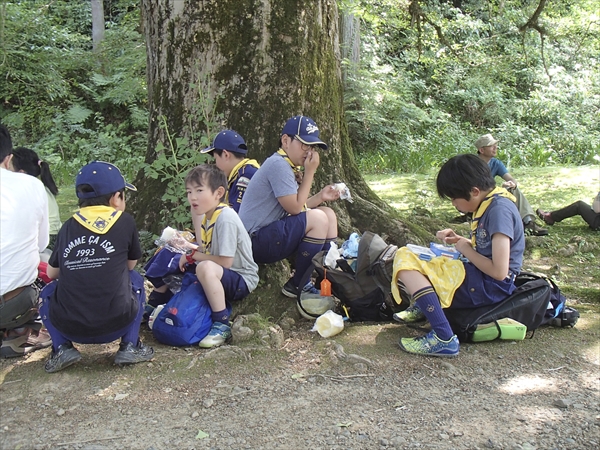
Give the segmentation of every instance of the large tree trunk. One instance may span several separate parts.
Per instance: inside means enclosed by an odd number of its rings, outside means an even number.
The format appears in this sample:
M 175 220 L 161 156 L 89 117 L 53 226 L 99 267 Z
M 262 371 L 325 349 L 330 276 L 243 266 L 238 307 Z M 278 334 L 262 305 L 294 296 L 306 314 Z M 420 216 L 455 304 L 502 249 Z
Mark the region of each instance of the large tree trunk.
M 213 99 L 218 99 L 217 110 L 225 119 L 224 126 L 238 130 L 247 140 L 251 156 L 261 161 L 277 149 L 280 131 L 286 119 L 297 114 L 305 114 L 315 119 L 330 150 L 322 153 L 321 164 L 316 176 L 315 191 L 330 182 L 346 182 L 355 200 L 353 204 L 340 201 L 332 205 L 340 217 L 340 236 L 346 236 L 352 229 L 368 230 L 384 234 L 399 245 L 407 241 L 407 230 L 391 209 L 372 192 L 363 179 L 356 165 L 348 137 L 343 110 L 337 6 L 334 0 L 307 1 L 289 0 L 248 0 L 200 1 L 142 0 L 142 11 L 147 47 L 149 105 L 150 109 L 149 142 L 146 158 L 148 164 L 156 158 L 156 147 L 159 142 L 167 143 L 164 128 L 159 126 L 159 117 L 164 115 L 170 134 L 189 137 L 192 133 L 189 117 L 196 101 L 198 85 Z M 160 214 L 160 199 L 165 187 L 158 181 L 146 178 L 140 173 L 137 180 L 139 191 L 132 203 L 141 228 L 157 231 L 165 224 Z
M 331 150 L 321 153 L 321 164 L 315 179 L 315 191 L 330 182 L 345 182 L 350 188 L 355 203 L 340 201 L 331 204 L 339 216 L 340 238 L 355 230 L 369 230 L 385 235 L 389 241 L 401 245 L 406 244 L 410 232 L 398 219 L 398 215 L 372 192 L 358 170 L 349 141 L 343 108 L 338 25 L 339 19 L 335 0 L 241 0 L 201 1 L 142 0 L 142 14 L 146 38 L 150 118 L 147 164 L 156 159 L 158 142 L 169 146 L 162 117 L 171 135 L 193 139 L 198 131 L 192 119 L 199 88 L 204 96 L 217 101 L 216 111 L 225 119 L 223 126 L 237 130 L 246 138 L 252 158 L 262 161 L 277 149 L 281 129 L 287 118 L 300 113 L 314 118 Z M 261 285 L 248 301 L 237 307 L 238 312 L 258 311 L 275 319 L 290 312 L 290 302 L 280 302 L 278 291 L 289 275 L 285 262 L 260 268 Z M 136 181 L 138 192 L 130 204 L 141 228 L 156 232 L 169 223 L 160 200 L 166 185 L 140 173 Z M 219 130 L 202 130 L 212 134 Z M 422 242 L 414 235 L 412 241 Z M 410 227 L 418 233 L 420 227 Z

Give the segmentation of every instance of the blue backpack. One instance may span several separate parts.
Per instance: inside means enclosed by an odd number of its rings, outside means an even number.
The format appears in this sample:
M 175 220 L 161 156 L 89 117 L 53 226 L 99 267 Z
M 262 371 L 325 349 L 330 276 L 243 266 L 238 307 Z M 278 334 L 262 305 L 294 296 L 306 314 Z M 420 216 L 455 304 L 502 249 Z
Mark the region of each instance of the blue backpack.
M 198 344 L 208 333 L 212 325 L 211 309 L 202 286 L 194 273 L 188 272 L 183 277 L 181 290 L 173 296 L 155 318 L 152 329 L 154 337 L 161 343 L 173 346 L 185 346 Z

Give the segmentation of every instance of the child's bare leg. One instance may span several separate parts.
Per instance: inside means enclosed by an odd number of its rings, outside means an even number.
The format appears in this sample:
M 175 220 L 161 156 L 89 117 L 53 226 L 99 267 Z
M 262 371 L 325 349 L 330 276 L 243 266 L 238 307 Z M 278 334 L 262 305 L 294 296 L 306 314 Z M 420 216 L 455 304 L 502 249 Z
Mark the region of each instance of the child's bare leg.
M 219 313 L 218 321 L 214 316 L 212 320 L 228 323 L 229 315 L 224 319 L 228 322 L 223 322 L 222 314 L 226 309 L 226 305 L 224 289 L 221 280 L 223 273 L 223 267 L 211 261 L 203 261 L 198 263 L 196 269 L 196 275 L 202 286 L 206 295 L 207 299 L 214 314 Z
M 321 207 L 317 208 L 322 211 L 326 214 L 328 221 L 328 227 L 326 237 L 326 241 L 330 241 L 335 239 L 338 237 L 337 218 L 336 214 L 331 208 L 327 207 Z

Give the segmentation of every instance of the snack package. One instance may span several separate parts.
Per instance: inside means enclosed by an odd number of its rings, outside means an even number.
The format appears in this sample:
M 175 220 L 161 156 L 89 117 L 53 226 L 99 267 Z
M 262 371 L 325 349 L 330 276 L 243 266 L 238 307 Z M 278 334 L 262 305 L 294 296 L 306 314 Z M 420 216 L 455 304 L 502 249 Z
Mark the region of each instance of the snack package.
M 170 227 L 166 227 L 160 237 L 154 243 L 159 247 L 163 247 L 173 252 L 183 254 L 189 249 L 194 247 L 188 245 L 195 240 L 193 233 L 186 231 L 180 231 Z
M 340 199 L 346 200 L 352 203 L 353 201 L 349 190 L 345 183 L 337 183 L 335 184 L 334 185 L 335 189 L 339 191 L 340 193 Z

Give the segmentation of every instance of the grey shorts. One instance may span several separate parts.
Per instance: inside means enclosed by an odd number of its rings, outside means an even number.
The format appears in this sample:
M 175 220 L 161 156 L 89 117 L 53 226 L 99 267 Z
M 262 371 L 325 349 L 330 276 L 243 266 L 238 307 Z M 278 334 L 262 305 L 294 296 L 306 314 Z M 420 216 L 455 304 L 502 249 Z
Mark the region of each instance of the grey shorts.
M 38 288 L 32 285 L 26 287 L 16 296 L 7 301 L 2 298 L 0 300 L 0 329 L 12 329 L 20 327 L 31 320 L 35 319 L 38 315 L 39 293 Z

